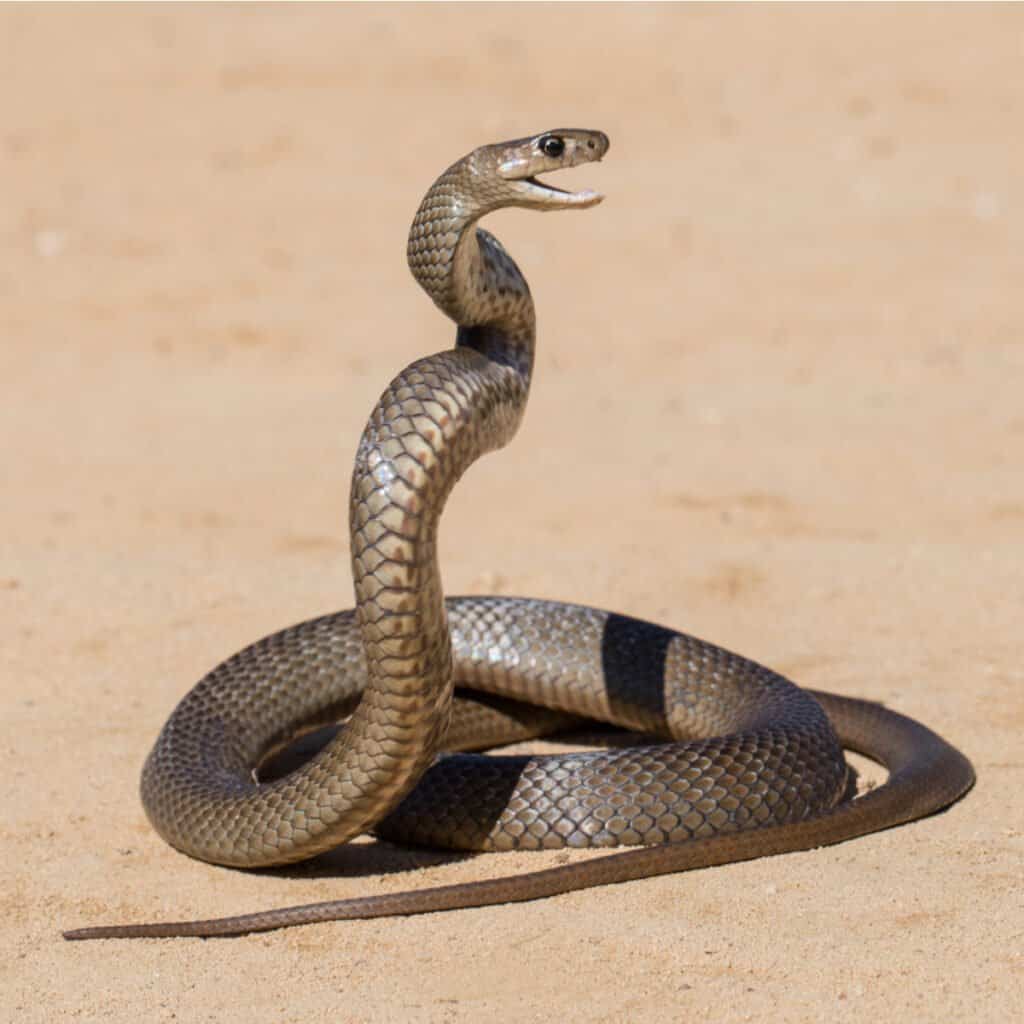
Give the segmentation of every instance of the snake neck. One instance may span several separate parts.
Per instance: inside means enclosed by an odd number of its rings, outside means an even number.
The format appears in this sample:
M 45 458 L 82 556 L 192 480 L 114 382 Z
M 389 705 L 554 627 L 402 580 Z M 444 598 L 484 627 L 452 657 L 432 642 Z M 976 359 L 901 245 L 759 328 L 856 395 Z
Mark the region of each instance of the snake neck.
M 452 653 L 437 556 L 437 528 L 444 505 L 455 482 L 479 455 L 502 446 L 513 436 L 525 406 L 534 353 L 534 309 L 526 280 L 497 240 L 475 224 L 491 207 L 474 199 L 464 168 L 456 164 L 429 190 L 414 220 L 409 241 L 409 264 L 418 282 L 458 327 L 455 348 L 414 362 L 394 379 L 372 413 L 358 448 L 352 482 L 350 513 L 351 552 L 358 621 L 366 659 L 366 684 L 361 702 L 338 739 L 336 753 L 347 768 L 353 799 L 345 799 L 346 834 L 362 831 L 396 804 L 430 764 L 447 729 L 452 693 Z
M 427 192 L 413 220 L 408 240 L 407 257 L 412 274 L 442 312 L 458 325 L 456 346 L 475 349 L 496 364 L 511 368 L 521 379 L 522 386 L 528 387 L 533 365 L 535 340 L 535 311 L 528 284 L 512 258 L 494 235 L 476 226 L 481 217 L 506 203 L 488 199 L 488 188 L 475 178 L 464 160 L 450 167 Z

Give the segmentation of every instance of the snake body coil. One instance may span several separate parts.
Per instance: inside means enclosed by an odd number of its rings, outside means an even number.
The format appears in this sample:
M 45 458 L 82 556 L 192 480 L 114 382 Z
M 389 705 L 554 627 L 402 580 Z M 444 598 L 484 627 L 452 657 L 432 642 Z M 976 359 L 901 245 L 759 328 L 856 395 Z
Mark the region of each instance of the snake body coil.
M 506 205 L 542 209 L 584 208 L 601 201 L 596 192 L 564 192 L 535 179 L 537 174 L 602 158 L 609 142 L 600 131 L 561 130 L 476 150 L 449 168 L 428 191 L 413 222 L 408 247 L 409 268 L 439 308 L 458 324 L 456 348 L 415 362 L 396 377 L 375 407 L 359 445 L 351 488 L 350 531 L 357 608 L 300 624 L 259 641 L 218 666 L 185 697 L 166 724 L 144 768 L 140 792 L 152 825 L 176 848 L 211 863 L 251 867 L 303 860 L 368 830 L 416 843 L 485 850 L 631 845 L 643 848 L 522 876 L 205 921 L 91 928 L 65 933 L 68 938 L 234 934 L 314 921 L 410 913 L 538 898 L 567 890 L 833 843 L 931 813 L 957 799 L 974 781 L 969 761 L 924 726 L 870 703 L 801 690 L 770 670 L 685 634 L 595 609 L 525 598 L 443 598 L 436 555 L 437 524 L 450 489 L 475 458 L 508 442 L 522 418 L 532 372 L 535 330 L 533 304 L 525 279 L 499 242 L 475 224 L 484 214 Z M 663 736 L 661 745 L 589 753 L 491 758 L 463 752 L 435 759 L 439 746 L 466 749 L 552 730 L 568 716 L 581 716 Z M 300 729 L 348 717 L 336 736 L 308 762 L 277 780 L 256 781 L 254 768 Z M 856 800 L 846 799 L 845 744 L 883 763 L 891 774 L 886 784 Z M 477 696 L 460 698 L 449 730 L 455 685 Z

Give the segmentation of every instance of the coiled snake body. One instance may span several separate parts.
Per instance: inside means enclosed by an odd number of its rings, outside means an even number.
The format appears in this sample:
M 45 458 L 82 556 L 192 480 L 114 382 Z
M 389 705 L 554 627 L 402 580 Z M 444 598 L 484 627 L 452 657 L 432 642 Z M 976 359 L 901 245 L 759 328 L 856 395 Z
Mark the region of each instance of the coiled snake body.
M 351 488 L 350 528 L 357 609 L 306 622 L 261 640 L 214 669 L 184 698 L 162 731 L 142 773 L 142 800 L 155 829 L 178 850 L 213 863 L 243 867 L 283 864 L 311 857 L 368 830 L 413 842 L 483 850 L 630 845 L 642 848 L 521 876 L 278 910 L 218 920 L 89 928 L 65 933 L 68 938 L 235 934 L 315 921 L 411 913 L 531 899 L 584 887 L 833 843 L 932 813 L 960 797 L 974 781 L 970 762 L 926 727 L 874 704 L 801 690 L 768 669 L 692 637 L 637 620 L 584 607 L 522 598 L 443 598 L 435 548 L 439 516 L 452 486 L 472 461 L 512 438 L 524 410 L 533 365 L 535 312 L 526 281 L 497 239 L 475 226 L 483 215 L 505 205 L 547 210 L 590 207 L 602 199 L 595 192 L 565 192 L 538 181 L 534 175 L 602 158 L 608 138 L 596 131 L 559 130 L 476 150 L 449 168 L 428 191 L 413 222 L 408 245 L 409 268 L 439 308 L 459 325 L 455 348 L 415 362 L 396 377 L 375 407 L 359 445 Z M 462 753 L 435 758 L 439 747 L 466 749 L 553 730 L 568 714 L 664 736 L 660 746 L 536 757 L 489 757 Z M 280 778 L 257 782 L 253 771 L 265 755 L 300 729 L 349 716 L 337 735 L 308 762 Z M 883 763 L 890 773 L 887 783 L 857 799 L 848 800 L 844 745 Z M 454 686 L 469 688 L 477 697 L 459 701 L 449 730 Z M 520 701 L 551 710 L 529 712 Z

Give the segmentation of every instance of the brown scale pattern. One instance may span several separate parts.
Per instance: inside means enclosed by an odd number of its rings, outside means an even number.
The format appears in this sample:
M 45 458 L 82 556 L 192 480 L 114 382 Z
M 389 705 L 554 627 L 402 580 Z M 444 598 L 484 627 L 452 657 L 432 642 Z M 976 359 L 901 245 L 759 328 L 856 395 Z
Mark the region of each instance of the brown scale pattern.
M 707 643 L 633 619 L 584 607 L 516 598 L 462 598 L 450 604 L 458 684 L 676 739 L 692 736 L 712 737 L 695 742 L 595 753 L 533 757 L 486 758 L 464 755 L 444 758 L 430 769 L 401 806 L 376 828 L 380 835 L 419 843 L 491 850 L 624 845 L 673 841 L 801 818 L 832 805 L 844 789 L 846 770 L 837 741 L 819 705 L 776 673 Z M 662 649 L 659 658 L 636 656 L 639 641 Z

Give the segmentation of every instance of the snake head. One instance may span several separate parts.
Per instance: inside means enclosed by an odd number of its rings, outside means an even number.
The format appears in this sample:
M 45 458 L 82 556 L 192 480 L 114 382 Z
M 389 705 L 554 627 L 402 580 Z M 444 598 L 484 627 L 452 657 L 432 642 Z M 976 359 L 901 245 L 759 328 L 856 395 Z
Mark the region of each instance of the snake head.
M 513 190 L 502 205 L 515 205 L 544 210 L 590 207 L 602 201 L 603 195 L 591 190 L 568 192 L 538 180 L 536 175 L 601 160 L 610 146 L 608 137 L 599 130 L 557 129 L 534 136 L 484 148 L 487 155 L 497 162 L 493 173 Z

